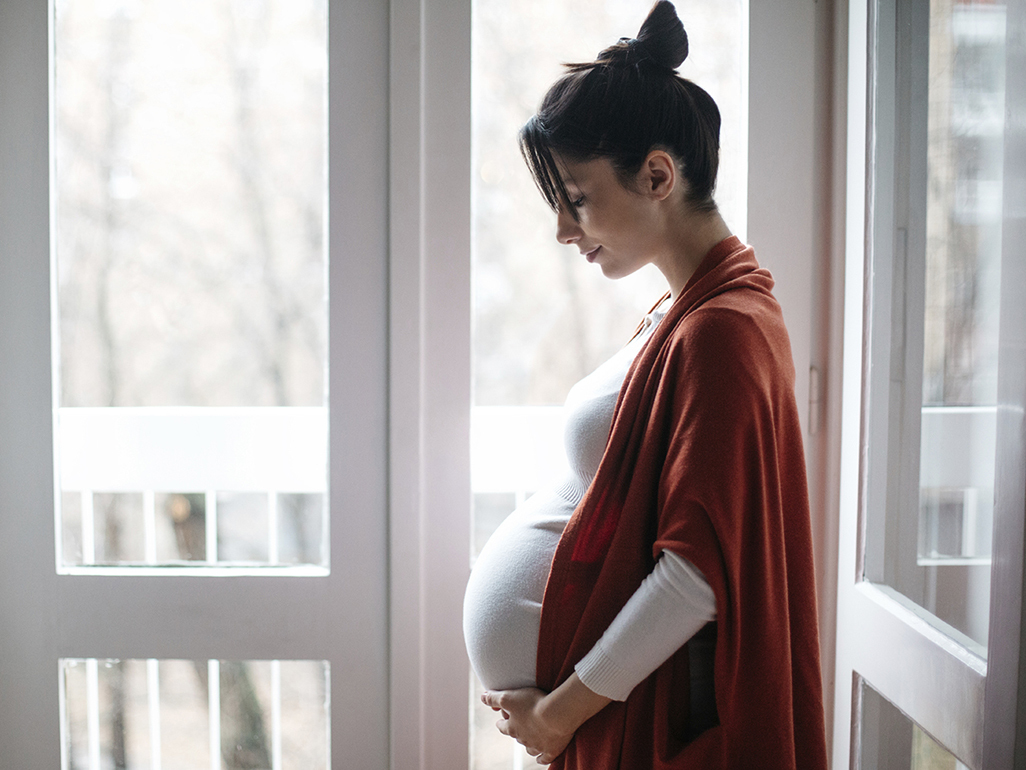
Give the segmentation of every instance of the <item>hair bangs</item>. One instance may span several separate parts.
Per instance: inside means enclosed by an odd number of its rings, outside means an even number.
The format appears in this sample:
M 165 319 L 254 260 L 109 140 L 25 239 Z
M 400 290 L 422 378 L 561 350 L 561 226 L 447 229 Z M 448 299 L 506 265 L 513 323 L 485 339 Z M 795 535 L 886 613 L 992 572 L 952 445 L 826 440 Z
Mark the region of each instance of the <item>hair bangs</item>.
M 529 120 L 521 130 L 519 137 L 520 150 L 537 187 L 545 200 L 554 211 L 567 210 L 576 222 L 578 218 L 576 208 L 573 204 L 554 154 L 548 133 L 537 115 Z

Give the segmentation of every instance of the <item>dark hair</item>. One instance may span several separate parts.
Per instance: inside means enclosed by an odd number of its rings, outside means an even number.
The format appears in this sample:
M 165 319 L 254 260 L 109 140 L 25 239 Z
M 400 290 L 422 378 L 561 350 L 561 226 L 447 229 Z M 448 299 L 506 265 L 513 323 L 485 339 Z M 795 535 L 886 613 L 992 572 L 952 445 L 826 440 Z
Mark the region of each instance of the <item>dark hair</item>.
M 718 108 L 708 92 L 675 72 L 688 55 L 688 38 L 671 2 L 659 0 L 645 19 L 636 39 L 623 39 L 601 52 L 594 62 L 565 65 L 568 71 L 547 91 L 538 113 L 525 124 L 519 135 L 520 149 L 541 193 L 553 210 L 566 206 L 575 220 L 578 216 L 553 155 L 576 161 L 605 157 L 610 160 L 624 186 L 636 175 L 649 152 L 660 148 L 674 156 L 687 183 L 688 203 L 698 211 L 715 211 L 714 192 L 718 164 L 720 117 Z

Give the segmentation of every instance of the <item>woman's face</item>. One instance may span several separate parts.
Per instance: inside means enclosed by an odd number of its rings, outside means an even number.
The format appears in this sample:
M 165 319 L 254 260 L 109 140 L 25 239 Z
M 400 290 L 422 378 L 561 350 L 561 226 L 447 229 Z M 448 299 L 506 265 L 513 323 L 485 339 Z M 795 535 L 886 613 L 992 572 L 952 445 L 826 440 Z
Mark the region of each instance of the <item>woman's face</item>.
M 557 240 L 562 244 L 575 246 L 588 261 L 599 265 L 608 278 L 621 278 L 656 260 L 664 244 L 659 202 L 665 195 L 651 193 L 655 184 L 643 166 L 636 180 L 636 190 L 624 187 L 610 161 L 604 157 L 580 162 L 561 160 L 560 164 L 564 171 L 564 179 L 571 202 L 576 206 L 578 217 L 577 222 L 564 206 L 557 213 Z

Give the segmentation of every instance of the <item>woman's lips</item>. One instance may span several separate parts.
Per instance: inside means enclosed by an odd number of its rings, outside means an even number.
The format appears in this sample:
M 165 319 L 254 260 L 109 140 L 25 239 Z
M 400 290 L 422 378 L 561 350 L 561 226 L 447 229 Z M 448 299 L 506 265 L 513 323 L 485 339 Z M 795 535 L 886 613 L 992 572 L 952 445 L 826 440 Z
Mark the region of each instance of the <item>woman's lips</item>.
M 597 254 L 601 248 L 601 246 L 597 246 L 591 250 L 587 252 L 582 252 L 586 259 L 589 263 L 594 262 Z

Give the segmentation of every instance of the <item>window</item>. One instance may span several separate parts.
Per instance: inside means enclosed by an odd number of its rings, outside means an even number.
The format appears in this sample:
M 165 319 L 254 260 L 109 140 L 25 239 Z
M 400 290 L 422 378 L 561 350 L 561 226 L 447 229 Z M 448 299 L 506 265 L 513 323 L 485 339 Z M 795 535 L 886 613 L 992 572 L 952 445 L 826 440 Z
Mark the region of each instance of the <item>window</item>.
M 62 571 L 102 566 L 327 565 L 327 246 L 327 3 L 323 0 L 301 2 L 156 4 L 64 0 L 55 4 L 53 23 L 53 179 L 56 378 L 59 564 Z
M 1021 592 L 1022 536 L 1022 528 L 1023 490 L 1015 475 L 1001 471 L 1002 464 L 1021 467 L 1021 316 L 1015 278 L 1023 268 L 1022 254 L 1007 245 L 1011 228 L 1002 206 L 1004 185 L 1021 172 L 1007 153 L 1021 139 L 1005 132 L 1006 98 L 1017 98 L 1005 74 L 1015 8 L 1005 3 L 880 0 L 851 7 L 848 231 L 837 678 L 834 765 L 980 768 L 1011 766 L 1019 646 L 1018 621 Z
M 67 486 L 59 495 L 67 516 L 56 526 L 54 450 L 52 438 L 75 426 L 54 415 L 48 256 L 60 239 L 50 209 L 49 127 L 49 22 L 47 4 L 16 0 L 0 4 L 0 233 L 0 511 L 0 646 L 0 738 L 6 762 L 19 767 L 59 767 L 61 661 L 76 668 L 78 693 L 94 660 L 99 683 L 104 661 L 121 661 L 140 682 L 153 666 L 193 667 L 211 662 L 326 661 L 331 670 L 331 759 L 339 767 L 414 766 L 458 768 L 467 760 L 467 669 L 458 622 L 470 548 L 470 437 L 471 1 L 327 3 L 328 201 L 325 225 L 329 255 L 327 286 L 328 470 L 325 491 L 305 482 L 225 485 L 197 481 Z M 751 7 L 752 92 L 740 102 L 762 130 L 737 146 L 750 159 L 747 232 L 776 276 L 800 371 L 808 370 L 813 218 L 814 8 Z M 291 545 L 278 527 L 288 496 L 327 494 L 326 506 L 303 506 L 311 523 L 330 510 L 327 556 Z M 84 563 L 91 531 L 96 562 L 106 561 L 107 504 L 118 496 L 112 519 L 142 521 L 106 565 Z M 183 514 L 187 503 L 190 517 L 203 512 L 202 537 L 182 549 L 168 538 L 167 520 Z M 106 193 L 142 195 L 140 174 L 122 165 L 103 177 Z M 260 534 L 260 542 L 237 550 L 226 532 L 231 519 Z M 142 5 L 126 1 L 103 4 L 113 15 L 138 13 Z M 220 403 L 215 408 L 276 409 L 268 401 Z M 123 410 L 167 408 L 126 400 Z M 279 445 L 271 465 L 295 454 Z M 299 399 L 289 410 L 326 408 Z M 55 538 L 66 539 L 57 554 L 63 575 L 55 570 Z M 101 460 L 87 449 L 78 454 L 83 463 Z M 94 526 L 81 527 L 91 500 Z M 278 566 L 273 564 L 273 532 L 278 531 Z M 106 400 L 71 408 L 106 409 Z
M 218 750 L 225 767 L 246 765 L 230 742 L 243 711 L 233 705 L 250 687 L 258 700 L 267 752 L 288 766 L 291 735 L 287 685 L 276 698 L 275 669 L 298 683 L 303 665 L 310 685 L 303 696 L 326 728 L 313 727 L 310 763 L 371 767 L 387 763 L 387 602 L 386 329 L 387 7 L 382 3 L 322 5 L 320 45 L 284 44 L 258 77 L 248 69 L 273 3 L 199 4 L 202 44 L 193 44 L 173 14 L 148 27 L 147 13 L 172 14 L 179 4 L 101 3 L 75 66 L 63 59 L 52 23 L 90 8 L 77 0 L 48 5 L 18 0 L 0 8 L 0 49 L 15 54 L 0 61 L 0 96 L 14 121 L 0 125 L 0 219 L 5 236 L 0 247 L 0 345 L 6 356 L 2 373 L 0 614 L 4 616 L 0 727 L 5 763 L 18 767 L 103 766 L 121 742 L 150 767 L 157 699 L 163 767 L 171 768 L 184 719 L 205 734 L 206 767 Z M 306 256 L 297 262 L 247 263 L 250 273 L 218 261 L 233 254 L 260 254 L 260 240 L 239 221 L 218 227 L 214 208 L 176 215 L 167 200 L 197 201 L 205 184 L 252 205 L 234 162 L 248 151 L 233 110 L 249 94 L 259 135 L 252 140 L 303 151 L 274 161 L 262 194 L 285 193 L 291 203 L 269 208 L 269 233 Z M 212 58 L 233 56 L 214 34 L 228 16 L 247 45 L 235 74 L 259 92 L 270 84 L 262 76 L 320 74 L 320 83 L 287 82 L 285 112 L 312 104 L 320 143 L 295 134 L 301 127 L 269 118 L 257 93 L 209 88 L 202 108 L 162 113 L 139 78 L 150 71 L 168 91 L 205 84 Z M 113 255 L 119 260 L 108 299 L 128 316 L 115 322 L 114 347 L 128 358 L 114 396 L 102 376 L 107 359 L 96 319 L 97 294 L 72 290 L 74 261 Z M 59 89 L 94 65 L 100 69 L 100 90 L 86 92 L 81 134 L 63 136 L 60 104 L 48 116 L 51 52 Z M 257 353 L 279 335 L 297 338 L 322 360 L 292 352 L 278 362 L 299 372 L 277 394 Z M 272 267 L 299 279 L 275 314 L 250 304 L 273 285 L 261 280 Z M 104 156 L 105 98 L 131 115 L 105 166 L 78 162 Z M 212 327 L 237 314 L 246 343 L 210 334 L 209 347 L 188 346 L 205 335 L 194 319 L 208 314 Z M 75 327 L 54 316 L 66 358 L 50 344 L 51 309 L 76 303 L 92 326 Z M 292 185 L 306 163 L 323 179 L 304 200 Z M 102 65 L 132 51 L 137 67 L 106 81 Z M 49 162 L 51 150 L 76 181 L 63 198 Z M 163 142 L 179 156 L 154 169 L 143 151 Z M 197 126 L 218 136 L 205 155 L 184 131 Z M 289 35 L 316 5 L 287 3 Z M 120 674 L 134 707 L 111 707 Z M 56 274 L 50 297 L 50 248 L 66 275 Z M 166 701 L 177 692 L 193 706 L 179 711 Z M 121 741 L 111 725 L 120 712 L 126 717 Z M 281 742 L 274 741 L 277 703 L 282 709 Z M 199 120 L 205 108 L 214 112 L 214 128 Z M 135 232 L 107 228 L 106 215 Z M 55 496 L 65 505 L 66 519 L 56 517 Z M 250 297 L 229 296 L 249 281 Z M 245 397 L 226 396 L 230 380 Z M 89 152 L 75 161 L 74 142 Z M 78 219 L 60 217 L 78 205 Z M 358 97 L 361 110 L 342 109 Z

